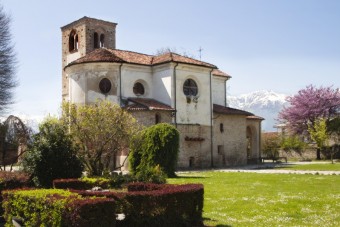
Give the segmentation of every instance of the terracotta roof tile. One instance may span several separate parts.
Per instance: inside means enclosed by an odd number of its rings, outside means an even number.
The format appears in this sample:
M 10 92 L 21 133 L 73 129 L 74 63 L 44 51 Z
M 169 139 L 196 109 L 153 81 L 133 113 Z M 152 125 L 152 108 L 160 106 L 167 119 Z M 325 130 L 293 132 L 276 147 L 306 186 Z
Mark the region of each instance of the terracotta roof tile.
M 259 116 L 254 116 L 256 115 L 252 116 L 247 116 L 247 119 L 254 120 L 262 120 L 260 121 L 264 120 L 265 120 L 265 119 Z
M 214 65 L 188 57 L 182 56 L 178 54 L 170 52 L 158 56 L 154 56 L 153 63 L 152 61 L 153 65 L 155 65 L 170 62 L 186 63 L 189 64 L 198 65 L 213 68 L 218 68 Z
M 217 104 L 213 104 L 213 111 L 220 114 L 233 115 L 240 115 L 249 116 L 253 116 L 255 115 L 249 112 L 233 108 L 222 106 Z
M 134 104 L 127 105 L 126 108 L 128 110 L 157 110 L 170 111 L 174 111 L 174 109 L 169 106 L 158 101 L 153 99 L 145 98 L 128 98 L 128 101 L 132 102 Z
M 110 62 L 127 63 L 145 65 L 149 66 L 161 64 L 171 62 L 175 62 L 189 64 L 206 67 L 213 68 L 217 68 L 216 66 L 208 63 L 191 58 L 182 56 L 174 53 L 168 53 L 158 56 L 148 55 L 130 51 L 114 49 L 104 48 L 98 48 L 84 56 L 70 63 L 67 67 L 71 65 L 84 63 L 95 62 Z
M 135 104 L 130 104 L 124 107 L 126 110 L 131 111 L 138 111 L 149 110 L 146 106 L 139 104 L 137 104 L 133 103 Z
M 218 76 L 224 77 L 231 78 L 231 76 L 224 72 L 217 69 L 214 69 L 212 72 L 213 75 Z

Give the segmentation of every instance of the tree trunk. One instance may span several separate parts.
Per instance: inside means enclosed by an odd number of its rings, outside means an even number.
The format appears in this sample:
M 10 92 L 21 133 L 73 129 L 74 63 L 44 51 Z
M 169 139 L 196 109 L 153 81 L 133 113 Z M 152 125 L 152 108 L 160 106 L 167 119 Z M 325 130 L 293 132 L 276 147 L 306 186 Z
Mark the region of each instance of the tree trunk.
M 317 160 L 321 160 L 321 152 L 320 148 L 317 148 Z

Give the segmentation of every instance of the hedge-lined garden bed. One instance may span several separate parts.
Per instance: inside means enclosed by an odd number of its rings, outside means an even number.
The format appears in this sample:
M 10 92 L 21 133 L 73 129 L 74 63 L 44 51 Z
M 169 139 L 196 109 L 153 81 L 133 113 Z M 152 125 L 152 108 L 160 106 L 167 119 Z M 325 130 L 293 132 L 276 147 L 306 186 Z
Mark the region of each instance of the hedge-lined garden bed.
M 25 226 L 115 226 L 115 204 L 114 200 L 106 198 L 90 197 L 82 197 L 76 193 L 65 190 L 55 189 L 34 189 L 32 190 L 15 190 L 3 192 L 3 205 L 5 212 L 4 217 L 7 224 L 11 223 L 13 217 L 17 217 L 23 220 Z
M 125 219 L 117 221 L 117 226 L 198 226 L 202 225 L 202 219 L 204 192 L 203 185 L 199 184 L 176 185 L 158 184 L 133 183 L 128 185 L 128 192 L 115 192 L 107 191 L 103 192 L 91 191 L 82 191 L 76 190 L 72 191 L 84 196 L 91 196 L 111 198 L 115 200 L 117 207 L 116 212 L 124 214 Z
M 142 183 L 134 183 L 127 185 L 127 192 L 103 191 L 94 191 L 88 190 L 88 185 L 84 188 L 80 188 L 81 182 L 73 180 L 56 180 L 53 185 L 62 187 L 63 189 L 16 190 L 3 192 L 4 199 L 3 206 L 5 210 L 5 216 L 7 223 L 11 222 L 12 217 L 17 216 L 24 219 L 25 225 L 30 226 L 140 226 L 202 226 L 203 198 L 204 190 L 201 184 L 174 185 Z M 116 214 L 121 214 L 119 219 L 116 220 Z M 71 189 L 70 191 L 63 188 Z

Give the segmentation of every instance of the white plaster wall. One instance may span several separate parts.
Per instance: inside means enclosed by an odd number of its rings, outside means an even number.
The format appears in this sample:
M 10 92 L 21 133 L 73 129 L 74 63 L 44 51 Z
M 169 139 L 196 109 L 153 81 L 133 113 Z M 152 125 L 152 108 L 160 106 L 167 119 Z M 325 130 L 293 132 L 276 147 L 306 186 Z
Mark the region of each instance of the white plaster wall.
M 161 102 L 170 106 L 172 105 L 172 99 L 171 101 L 172 95 L 172 83 L 173 67 L 171 67 L 169 63 L 164 66 L 157 66 L 153 68 L 153 80 L 152 82 L 153 98 Z
M 81 104 L 85 104 L 86 98 L 86 91 L 85 93 L 86 87 L 86 79 L 85 74 L 84 72 L 80 72 L 78 73 L 74 73 L 70 75 L 69 76 L 70 91 L 69 94 L 70 94 L 69 98 L 71 103 Z
M 80 58 L 81 56 L 81 55 L 80 51 L 76 52 L 75 52 L 67 55 L 66 58 L 66 62 L 65 66 L 66 65 Z
M 121 77 L 122 85 L 121 83 L 122 93 L 122 97 L 135 97 L 148 98 L 152 98 L 153 91 L 152 90 L 153 86 L 152 85 L 152 71 L 151 67 L 147 66 L 127 65 L 124 64 L 122 67 L 121 72 L 122 73 Z M 136 96 L 133 92 L 133 87 L 136 82 L 139 82 L 143 84 L 145 90 L 145 94 L 140 96 Z
M 211 112 L 210 89 L 210 70 L 205 68 L 192 66 L 187 66 L 179 65 L 176 69 L 176 95 L 177 123 L 182 124 L 190 124 L 211 125 Z M 187 103 L 187 98 L 183 92 L 183 85 L 186 79 L 190 79 L 189 78 L 193 79 L 197 83 L 198 89 L 197 102 L 192 101 L 191 103 Z
M 84 64 L 71 66 L 66 69 L 67 76 L 68 76 L 70 85 L 69 90 L 70 95 L 69 100 L 71 103 L 82 104 L 88 104 L 93 103 L 99 100 L 108 100 L 117 104 L 119 104 L 118 90 L 119 82 L 119 65 L 110 63 L 88 63 Z M 101 94 L 99 87 L 99 83 L 104 77 L 110 80 L 112 86 L 110 92 L 107 94 Z
M 212 86 L 213 102 L 215 104 L 226 106 L 226 79 L 221 77 L 213 76 L 212 82 Z

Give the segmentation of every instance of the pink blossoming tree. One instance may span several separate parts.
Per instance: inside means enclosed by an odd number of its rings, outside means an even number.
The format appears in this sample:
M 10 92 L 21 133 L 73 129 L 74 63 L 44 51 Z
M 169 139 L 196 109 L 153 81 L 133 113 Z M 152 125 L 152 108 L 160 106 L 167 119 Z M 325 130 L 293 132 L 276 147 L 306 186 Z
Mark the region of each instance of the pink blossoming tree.
M 308 135 L 308 127 L 314 128 L 315 123 L 317 119 L 322 118 L 327 120 L 327 121 L 339 114 L 340 104 L 340 93 L 339 89 L 334 89 L 331 87 L 321 87 L 317 88 L 313 85 L 309 85 L 304 89 L 300 90 L 296 95 L 288 97 L 287 100 L 290 105 L 284 108 L 279 114 L 279 118 L 281 122 L 285 123 L 290 131 L 294 134 L 301 134 Z

